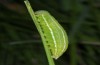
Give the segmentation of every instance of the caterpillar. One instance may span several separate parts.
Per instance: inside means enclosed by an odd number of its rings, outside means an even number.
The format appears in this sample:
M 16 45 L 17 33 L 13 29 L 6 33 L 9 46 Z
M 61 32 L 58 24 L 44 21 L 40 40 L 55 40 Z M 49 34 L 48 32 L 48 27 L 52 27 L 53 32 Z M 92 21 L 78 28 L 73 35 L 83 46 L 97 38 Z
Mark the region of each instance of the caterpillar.
M 63 28 L 54 17 L 50 14 L 48 14 L 50 13 L 44 10 L 40 10 L 40 11 L 35 12 L 35 14 L 41 28 L 42 28 L 45 39 L 49 48 L 50 48 L 52 55 L 52 57 L 56 59 L 60 57 L 66 50 L 68 46 L 68 38 L 66 33 L 64 29 Z
M 25 3 L 30 14 L 39 32 L 41 36 L 43 42 L 45 42 L 45 47 L 48 47 L 50 50 L 52 57 L 52 58 L 57 59 L 67 50 L 68 46 L 68 39 L 67 34 L 64 29 L 52 15 L 47 11 L 43 10 L 37 11 L 34 13 L 31 7 L 29 2 L 27 1 L 25 1 Z

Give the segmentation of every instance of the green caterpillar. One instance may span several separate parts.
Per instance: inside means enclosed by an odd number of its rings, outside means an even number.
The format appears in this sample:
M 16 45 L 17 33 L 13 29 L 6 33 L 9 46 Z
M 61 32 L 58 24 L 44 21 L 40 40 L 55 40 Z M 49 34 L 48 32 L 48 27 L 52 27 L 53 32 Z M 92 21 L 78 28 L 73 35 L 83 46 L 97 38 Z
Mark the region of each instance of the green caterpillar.
M 68 46 L 68 40 L 67 35 L 64 29 L 63 28 L 54 17 L 49 14 L 49 12 L 42 10 L 40 11 L 35 12 L 37 20 L 38 20 L 40 26 L 43 31 L 42 30 L 43 33 L 48 46 L 50 48 L 52 55 L 52 57 L 56 59 L 60 57 L 66 50 Z
M 53 58 L 57 59 L 67 50 L 68 46 L 68 38 L 66 33 L 64 29 L 63 28 L 54 17 L 50 14 L 49 13 L 49 12 L 42 10 L 38 11 L 34 13 L 31 8 L 29 3 L 25 2 L 27 5 L 28 10 L 31 12 L 30 14 L 32 17 L 37 28 L 41 36 L 43 42 L 45 42 L 45 44 L 50 50 Z

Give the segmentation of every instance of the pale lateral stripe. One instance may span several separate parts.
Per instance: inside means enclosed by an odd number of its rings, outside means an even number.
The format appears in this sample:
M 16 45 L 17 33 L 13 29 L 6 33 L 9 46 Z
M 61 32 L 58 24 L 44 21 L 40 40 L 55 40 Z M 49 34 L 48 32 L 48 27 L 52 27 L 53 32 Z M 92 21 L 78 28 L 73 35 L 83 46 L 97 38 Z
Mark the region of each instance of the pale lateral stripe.
M 44 20 L 44 21 L 49 29 L 54 42 L 55 48 L 55 56 L 57 53 L 57 48 L 56 44 L 57 44 L 55 39 L 54 34 L 52 30 L 44 17 L 43 13 L 42 16 Z
M 62 32 L 64 40 L 64 46 L 62 51 L 63 53 L 66 47 L 66 42 L 64 34 L 64 30 L 63 32 L 62 27 L 61 29 L 51 17 L 52 21 L 54 21 L 55 24 Z

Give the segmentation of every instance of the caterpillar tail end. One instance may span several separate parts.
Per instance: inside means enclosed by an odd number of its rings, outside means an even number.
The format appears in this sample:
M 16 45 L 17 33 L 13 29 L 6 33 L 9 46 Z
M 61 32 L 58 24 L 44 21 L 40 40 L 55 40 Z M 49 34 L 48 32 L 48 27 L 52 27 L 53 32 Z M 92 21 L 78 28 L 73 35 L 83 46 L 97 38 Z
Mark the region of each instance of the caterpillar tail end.
M 53 57 L 56 61 L 59 57 L 57 56 L 52 56 L 52 59 Z

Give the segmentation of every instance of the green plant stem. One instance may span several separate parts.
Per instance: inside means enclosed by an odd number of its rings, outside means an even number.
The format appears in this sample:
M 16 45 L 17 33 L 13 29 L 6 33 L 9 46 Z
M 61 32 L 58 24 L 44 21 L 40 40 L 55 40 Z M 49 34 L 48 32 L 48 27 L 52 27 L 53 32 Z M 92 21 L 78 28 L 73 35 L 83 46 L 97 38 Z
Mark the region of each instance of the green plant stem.
M 49 64 L 50 65 L 55 65 L 54 62 L 53 57 L 52 59 L 50 51 L 46 44 L 45 40 L 44 35 L 42 32 L 41 28 L 38 24 L 37 17 L 36 19 L 35 14 L 28 0 L 26 0 L 24 1 L 27 8 L 29 12 L 29 13 L 31 16 L 39 32 L 43 41 L 43 43 L 47 57 Z

